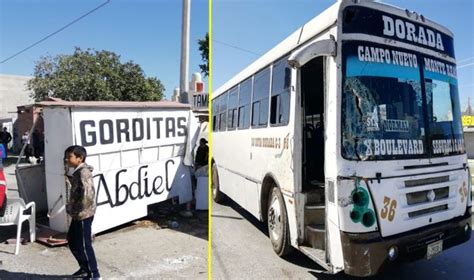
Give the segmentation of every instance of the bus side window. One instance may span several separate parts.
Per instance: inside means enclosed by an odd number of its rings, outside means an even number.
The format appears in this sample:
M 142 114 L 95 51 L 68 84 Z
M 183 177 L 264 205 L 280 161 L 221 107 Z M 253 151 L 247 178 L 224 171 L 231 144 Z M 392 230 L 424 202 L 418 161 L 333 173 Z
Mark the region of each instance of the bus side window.
M 238 116 L 237 117 L 238 97 L 238 86 L 236 86 L 230 90 L 228 94 L 229 94 L 228 104 L 227 127 L 230 130 L 236 129 Z
M 288 124 L 289 120 L 290 96 L 289 90 L 291 79 L 291 70 L 287 62 L 287 57 L 284 57 L 277 62 L 273 64 L 272 77 L 271 101 L 270 124 Z
M 249 128 L 250 124 L 250 102 L 252 91 L 252 78 L 248 78 L 248 79 L 244 81 L 240 84 L 239 91 L 239 98 L 238 121 L 238 128 L 240 129 L 244 129 Z
M 266 126 L 268 121 L 269 94 L 270 80 L 270 68 L 268 67 L 255 75 L 254 79 L 253 90 L 252 117 L 252 127 Z
M 219 97 L 219 131 L 224 131 L 226 130 L 227 118 L 227 112 L 228 92 L 226 92 Z
M 212 124 L 213 128 L 211 129 L 215 132 L 218 131 L 218 121 L 219 103 L 218 98 L 214 98 L 212 101 Z

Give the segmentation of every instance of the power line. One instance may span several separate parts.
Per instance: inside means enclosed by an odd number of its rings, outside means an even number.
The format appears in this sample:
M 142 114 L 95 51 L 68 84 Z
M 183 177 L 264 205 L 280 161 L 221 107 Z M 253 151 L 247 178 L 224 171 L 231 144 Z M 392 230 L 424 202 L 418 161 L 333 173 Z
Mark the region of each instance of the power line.
M 75 23 L 89 15 L 98 10 L 109 3 L 112 0 L 107 0 L 107 1 L 93 9 L 77 18 L 76 19 L 50 34 L 32 44 L 18 52 L 3 60 L 0 63 L 1 64 L 21 54 L 39 44 L 51 37 L 62 31 Z
M 474 62 L 466 64 L 456 67 L 458 68 L 456 69 L 461 69 L 466 67 L 474 65 Z
M 470 57 L 459 61 L 456 62 L 459 64 L 463 64 L 461 63 L 467 62 L 474 59 L 474 57 Z
M 262 55 L 253 51 L 236 46 L 228 43 L 223 42 L 218 40 L 212 39 L 212 41 L 229 47 L 245 52 L 250 53 L 257 56 L 261 56 Z

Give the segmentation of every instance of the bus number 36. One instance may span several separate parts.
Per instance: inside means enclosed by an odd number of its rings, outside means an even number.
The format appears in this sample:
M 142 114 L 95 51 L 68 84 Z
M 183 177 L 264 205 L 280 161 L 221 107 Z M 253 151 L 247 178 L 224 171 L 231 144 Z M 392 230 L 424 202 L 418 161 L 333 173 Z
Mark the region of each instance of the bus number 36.
M 392 200 L 388 197 L 385 196 L 383 202 L 384 206 L 380 214 L 382 219 L 388 219 L 388 221 L 392 222 L 394 218 L 396 210 L 397 205 L 397 201 L 396 200 Z

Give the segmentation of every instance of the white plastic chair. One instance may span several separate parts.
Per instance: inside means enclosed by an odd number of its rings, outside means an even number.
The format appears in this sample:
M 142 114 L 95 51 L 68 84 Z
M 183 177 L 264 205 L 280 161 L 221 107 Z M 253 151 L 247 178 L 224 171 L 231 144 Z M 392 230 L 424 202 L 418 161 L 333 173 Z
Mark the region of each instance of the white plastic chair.
M 22 224 L 25 220 L 29 220 L 30 242 L 34 242 L 36 239 L 35 209 L 35 203 L 31 202 L 25 205 L 24 199 L 18 198 L 7 198 L 7 203 L 4 216 L 0 218 L 0 226 L 6 226 L 17 225 L 17 235 L 16 242 L 15 255 L 19 254 L 19 247 L 21 239 L 21 232 Z M 31 207 L 31 214 L 23 214 L 23 212 Z

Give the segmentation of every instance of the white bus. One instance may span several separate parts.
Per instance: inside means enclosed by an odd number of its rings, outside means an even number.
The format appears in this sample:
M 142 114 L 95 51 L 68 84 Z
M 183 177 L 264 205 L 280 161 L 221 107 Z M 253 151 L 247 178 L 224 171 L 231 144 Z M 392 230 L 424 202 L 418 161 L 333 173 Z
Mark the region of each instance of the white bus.
M 295 247 L 332 273 L 343 271 L 349 275 L 366 276 L 375 274 L 384 268 L 400 262 L 432 257 L 451 247 L 469 240 L 471 233 L 471 183 L 463 140 L 452 33 L 446 28 L 415 12 L 372 1 L 344 0 L 338 2 L 310 21 L 214 92 L 212 102 L 213 143 L 212 156 L 212 193 L 215 201 L 220 201 L 225 194 L 259 219 L 268 223 L 269 236 L 275 252 L 282 257 Z

